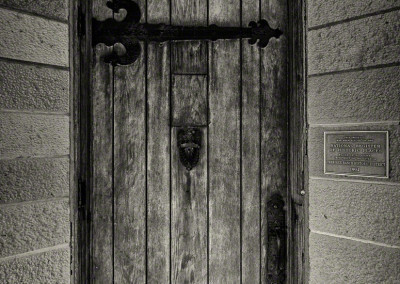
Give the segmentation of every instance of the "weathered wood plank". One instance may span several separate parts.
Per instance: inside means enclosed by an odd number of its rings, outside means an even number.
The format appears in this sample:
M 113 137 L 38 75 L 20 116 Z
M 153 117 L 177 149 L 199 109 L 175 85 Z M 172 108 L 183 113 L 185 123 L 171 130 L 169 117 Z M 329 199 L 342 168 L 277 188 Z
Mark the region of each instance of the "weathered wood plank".
M 115 283 L 145 283 L 145 225 L 146 215 L 145 206 L 146 198 L 145 194 L 146 188 L 145 180 L 146 176 L 146 155 L 145 96 L 145 72 L 144 57 L 143 53 L 135 64 L 128 66 L 115 67 L 115 81 L 114 85 L 115 95 L 114 118 L 114 182 L 115 188 L 114 192 L 115 240 L 114 244 L 115 254 Z
M 100 281 L 108 283 L 113 283 L 113 177 L 112 166 L 113 154 L 113 81 L 113 67 L 103 62 L 103 56 L 112 51 L 112 47 L 107 47 L 103 45 L 99 45 L 95 48 L 93 58 L 92 101 L 92 151 L 96 154 L 92 156 L 93 175 L 92 182 L 93 191 L 91 200 L 93 213 L 92 218 L 92 269 L 91 281 L 96 282 Z M 96 0 L 92 2 L 93 16 L 100 19 L 103 18 L 112 17 L 112 11 L 109 9 L 104 9 L 105 1 Z
M 94 281 L 100 280 L 107 282 L 112 282 L 113 278 L 113 213 L 112 206 L 113 199 L 112 168 L 112 119 L 113 121 L 112 112 L 112 67 L 104 63 L 102 56 L 112 50 L 103 46 L 95 48 L 95 56 L 93 72 L 93 88 L 92 94 L 93 100 L 92 104 L 93 116 L 93 140 L 92 149 L 95 154 L 92 159 L 93 171 L 93 188 L 92 203 L 93 217 L 92 236 L 93 240 L 92 255 L 93 266 L 92 277 Z
M 162 45 L 158 44 L 149 44 L 148 49 L 148 71 L 147 75 L 148 85 L 148 145 L 147 188 L 148 200 L 147 209 L 147 221 L 148 231 L 147 235 L 148 283 L 169 283 L 170 277 L 170 109 L 169 105 L 170 97 L 170 71 L 170 59 L 169 61 L 170 50 L 167 42 Z
M 237 283 L 240 279 L 240 186 L 240 86 L 239 41 L 219 41 L 211 44 L 209 57 L 210 63 L 209 108 L 210 113 L 209 136 L 209 256 L 209 277 L 210 283 Z
M 145 53 L 143 52 L 136 63 L 128 66 L 115 67 L 114 84 L 114 200 L 114 263 L 115 283 L 146 283 L 146 223 L 146 120 L 145 106 L 146 102 L 145 67 Z M 145 11 L 145 1 L 138 1 L 142 11 Z M 145 21 L 144 16 L 141 21 Z M 141 49 L 144 50 L 144 44 Z
M 207 74 L 207 41 L 185 41 L 183 42 L 174 42 L 171 47 L 172 49 L 172 72 L 175 74 Z M 207 25 L 207 1 L 201 0 L 185 1 L 187 0 L 171 0 L 171 22 L 175 25 L 198 26 L 203 26 Z
M 260 220 L 260 139 L 260 56 L 259 49 L 256 45 L 250 46 L 246 40 L 242 40 L 242 147 L 242 222 L 242 279 L 243 283 L 260 283 L 260 239 L 261 235 Z M 259 0 L 244 0 L 242 3 L 242 26 L 247 26 L 249 22 L 259 19 Z
M 173 74 L 207 74 L 207 42 L 203 41 L 183 41 L 179 42 L 173 42 L 172 47 L 172 70 Z
M 282 197 L 287 209 L 287 134 L 287 96 L 288 92 L 287 85 L 287 39 L 286 35 L 287 15 L 287 1 L 281 0 L 261 0 L 261 18 L 265 19 L 270 23 L 271 27 L 281 29 L 284 34 L 278 39 L 271 39 L 267 47 L 261 50 L 261 151 L 261 213 L 262 238 L 261 243 L 262 254 L 261 265 L 261 283 L 285 283 L 286 279 L 282 279 L 276 257 L 279 246 L 275 241 L 274 237 L 268 236 L 268 220 L 267 216 L 268 204 L 274 194 Z M 288 267 L 286 264 L 286 271 L 281 271 L 287 275 Z
M 157 24 L 159 23 L 170 24 L 170 0 L 147 0 L 147 11 L 146 13 L 148 22 Z
M 214 24 L 222 26 L 240 26 L 240 0 L 209 0 L 209 24 Z
M 79 5 L 77 1 L 70 1 L 70 38 L 77 39 L 70 42 L 70 59 L 71 63 L 70 76 L 70 88 L 71 126 L 72 130 L 71 137 L 70 160 L 70 183 L 71 227 L 71 283 L 78 283 L 87 278 L 89 259 L 88 232 L 87 212 L 90 210 L 86 203 L 82 202 L 82 197 L 85 196 L 85 201 L 90 200 L 87 197 L 88 191 L 84 192 L 79 184 L 86 186 L 88 178 L 88 167 L 87 142 L 91 136 L 88 132 L 89 110 L 90 95 L 86 92 L 84 97 L 82 89 L 86 90 L 91 87 L 89 81 L 91 73 L 89 70 L 91 69 L 92 55 L 88 56 L 82 56 L 82 54 L 91 54 L 92 48 L 89 39 L 92 37 L 79 36 L 81 23 L 85 18 L 79 18 L 83 11 L 87 10 L 87 2 Z M 93 13 L 89 12 L 85 16 L 91 18 Z
M 171 18 L 172 24 L 177 25 L 207 25 L 207 1 L 201 0 L 193 0 L 189 1 L 185 0 L 171 0 Z
M 207 145 L 206 128 L 201 128 L 202 136 L 199 164 L 190 171 L 186 170 L 185 166 L 180 162 L 177 137 L 179 128 L 173 128 L 172 137 L 172 245 L 171 250 L 172 256 L 172 283 L 207 283 Z
M 147 207 L 147 283 L 170 283 L 170 217 L 171 213 L 170 204 L 170 147 L 170 48 L 169 43 L 151 43 L 148 45 L 147 60 L 147 130 L 147 156 L 147 194 L 148 198 Z M 147 15 L 148 22 L 153 23 L 170 23 L 170 2 L 167 0 L 148 0 Z
M 207 77 L 203 75 L 173 75 L 172 78 L 172 120 L 173 126 L 207 125 Z
M 209 261 L 209 283 L 238 283 L 240 279 L 241 266 L 240 205 L 240 69 L 240 40 L 221 40 L 210 44 L 209 53 L 209 74 L 210 78 L 209 89 L 209 110 L 210 114 L 209 135 Z M 218 24 L 227 26 L 232 25 L 236 26 L 240 24 L 240 1 L 233 1 L 211 0 L 209 6 L 210 24 Z
M 172 283 L 206 283 L 208 275 L 207 268 L 207 215 L 208 211 L 207 204 L 207 133 L 206 128 L 202 128 L 202 145 L 199 164 L 189 172 L 185 168 L 179 160 L 179 155 L 177 147 L 177 134 L 178 128 L 173 129 L 172 145 L 173 149 L 172 158 L 172 238 L 171 256 L 172 264 Z M 172 78 L 172 111 L 173 115 L 172 124 L 182 126 L 189 125 L 206 125 L 208 117 L 207 110 L 207 77 L 203 75 L 195 75 L 189 76 L 177 75 Z M 207 41 L 190 41 L 188 42 L 175 42 L 171 45 L 172 51 L 172 72 L 176 74 L 207 74 Z M 171 22 L 176 25 L 207 25 L 207 2 L 202 0 L 189 1 L 181 0 L 171 0 Z
M 290 262 L 288 283 L 305 283 L 308 278 L 306 274 L 308 261 L 308 220 L 307 216 L 308 208 L 308 195 L 305 195 L 307 187 L 307 161 L 305 154 L 307 145 L 306 140 L 306 133 L 305 96 L 304 92 L 305 88 L 304 56 L 305 58 L 304 43 L 304 36 L 305 24 L 304 20 L 305 10 L 305 3 L 300 0 L 290 2 L 288 14 L 289 52 L 288 60 L 289 62 L 289 82 L 290 86 L 289 117 L 290 140 L 289 145 L 290 149 L 289 166 L 288 170 L 291 198 L 291 202 L 288 207 L 288 216 L 291 222 L 288 228 L 288 240 L 290 248 L 288 252 L 290 258 Z

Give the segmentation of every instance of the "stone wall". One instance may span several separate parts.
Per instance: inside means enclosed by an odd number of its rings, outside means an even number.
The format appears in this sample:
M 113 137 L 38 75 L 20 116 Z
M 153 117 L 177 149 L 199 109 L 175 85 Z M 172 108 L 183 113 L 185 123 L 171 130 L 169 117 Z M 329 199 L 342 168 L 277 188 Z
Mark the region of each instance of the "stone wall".
M 308 142 L 309 174 L 310 270 L 310 283 L 320 284 L 324 283 L 400 283 L 400 108 L 400 0 L 307 0 L 307 51 L 308 79 L 307 90 L 309 133 Z M 341 177 L 323 174 L 323 132 L 331 130 L 388 130 L 390 134 L 390 179 Z
M 0 0 L 0 283 L 70 283 L 70 251 L 69 184 L 70 114 L 69 75 L 68 0 L 40 0 L 36 1 L 18 0 Z

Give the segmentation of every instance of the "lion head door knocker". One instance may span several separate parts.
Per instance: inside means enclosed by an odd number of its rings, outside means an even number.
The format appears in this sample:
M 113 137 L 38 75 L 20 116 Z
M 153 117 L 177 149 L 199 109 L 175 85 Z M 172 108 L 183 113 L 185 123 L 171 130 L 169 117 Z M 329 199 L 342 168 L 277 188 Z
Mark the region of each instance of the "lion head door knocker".
M 197 165 L 199 161 L 200 156 L 201 142 L 202 138 L 202 134 L 200 130 L 195 128 L 187 128 L 183 129 L 179 129 L 178 132 L 177 146 L 178 146 L 180 161 L 186 168 L 189 171 Z

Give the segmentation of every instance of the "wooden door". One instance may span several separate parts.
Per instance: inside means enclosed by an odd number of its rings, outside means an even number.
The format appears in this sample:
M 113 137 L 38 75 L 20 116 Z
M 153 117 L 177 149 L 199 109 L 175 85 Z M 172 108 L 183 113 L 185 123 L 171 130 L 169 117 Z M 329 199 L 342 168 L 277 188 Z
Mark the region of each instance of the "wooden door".
M 136 0 L 142 10 L 142 22 L 193 25 L 247 26 L 250 21 L 267 20 L 273 28 L 279 28 L 284 34 L 278 39 L 272 39 L 266 48 L 261 49 L 242 40 L 231 40 L 176 42 L 142 44 L 142 52 L 139 60 L 128 66 L 112 66 L 104 62 L 104 57 L 113 47 L 98 45 L 94 48 L 91 80 L 92 122 L 91 162 L 92 166 L 90 271 L 91 282 L 99 283 L 285 283 L 287 271 L 287 244 L 281 221 L 286 222 L 287 186 L 287 5 L 285 0 Z M 200 133 L 199 162 L 189 171 L 180 160 L 178 133 L 192 128 Z M 123 17 L 123 12 L 113 15 L 102 0 L 92 0 L 93 17 L 100 19 Z

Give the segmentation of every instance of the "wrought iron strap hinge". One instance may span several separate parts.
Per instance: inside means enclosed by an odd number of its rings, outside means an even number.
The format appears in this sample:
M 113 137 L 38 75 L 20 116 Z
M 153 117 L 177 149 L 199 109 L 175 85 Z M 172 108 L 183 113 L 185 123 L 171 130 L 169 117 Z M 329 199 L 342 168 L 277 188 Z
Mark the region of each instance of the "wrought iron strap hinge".
M 248 27 L 219 27 L 215 25 L 211 25 L 206 27 L 184 26 L 178 26 L 162 24 L 158 24 L 140 23 L 141 16 L 141 12 L 137 3 L 129 0 L 112 0 L 107 2 L 107 6 L 115 13 L 119 13 L 121 9 L 126 9 L 126 17 L 121 21 L 117 21 L 113 19 L 108 19 L 104 21 L 99 21 L 93 18 L 93 37 L 92 42 L 93 46 L 102 43 L 112 47 L 115 43 L 120 43 L 125 47 L 126 51 L 122 56 L 114 52 L 105 57 L 105 61 L 117 65 L 126 65 L 135 62 L 140 55 L 141 51 L 140 41 L 151 42 L 162 42 L 172 40 L 209 40 L 214 41 L 218 39 L 233 39 L 248 38 L 250 44 L 254 44 L 258 42 L 258 47 L 265 47 L 272 37 L 278 38 L 283 33 L 278 29 L 272 29 L 266 20 L 260 20 L 258 23 L 254 22 L 250 22 Z

